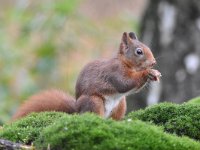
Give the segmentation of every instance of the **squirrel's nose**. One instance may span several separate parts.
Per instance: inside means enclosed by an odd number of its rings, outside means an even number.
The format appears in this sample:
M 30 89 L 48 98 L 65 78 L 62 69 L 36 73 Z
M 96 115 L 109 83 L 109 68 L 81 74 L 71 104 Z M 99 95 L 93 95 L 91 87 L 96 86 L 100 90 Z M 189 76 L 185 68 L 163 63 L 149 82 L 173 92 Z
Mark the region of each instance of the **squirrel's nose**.
M 156 60 L 153 60 L 151 66 L 154 67 L 152 66 L 156 65 Z

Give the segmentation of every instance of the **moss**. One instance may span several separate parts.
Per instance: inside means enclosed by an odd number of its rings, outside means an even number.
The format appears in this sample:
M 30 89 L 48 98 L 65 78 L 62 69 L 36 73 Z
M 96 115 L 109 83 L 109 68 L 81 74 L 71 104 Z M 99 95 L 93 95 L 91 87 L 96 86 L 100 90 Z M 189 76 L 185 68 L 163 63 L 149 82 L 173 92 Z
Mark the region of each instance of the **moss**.
M 149 107 L 144 110 L 142 110 L 130 113 L 126 118 L 126 119 L 130 118 L 135 119 L 139 119 L 143 121 L 150 122 L 154 124 L 163 126 L 164 130 L 170 133 L 174 133 L 180 136 L 184 135 L 194 139 L 200 140 L 200 105 L 190 104 L 185 103 L 185 104 L 180 105 L 169 103 L 163 103 Z
M 188 101 L 187 103 L 194 104 L 200 104 L 200 97 L 195 97 L 197 98 L 194 98 Z
M 36 149 L 69 149 L 80 150 L 91 149 L 98 150 L 103 149 L 112 150 L 116 149 L 120 150 L 127 149 L 143 150 L 148 149 L 161 150 L 168 150 L 178 149 L 182 150 L 191 149 L 196 150 L 200 149 L 200 143 L 186 137 L 180 137 L 170 134 L 164 132 L 162 127 L 154 126 L 148 121 L 156 124 L 163 125 L 165 130 L 171 133 L 176 133 L 181 135 L 185 135 L 189 134 L 196 135 L 197 139 L 199 134 L 199 119 L 200 117 L 198 112 L 200 105 L 187 104 L 179 105 L 164 103 L 147 108 L 147 109 L 132 113 L 123 121 L 119 122 L 109 119 L 105 120 L 94 114 L 72 115 L 68 115 L 64 113 L 54 112 L 34 113 L 22 119 L 10 124 L 4 125 L 2 130 L 0 130 L 0 138 L 10 140 L 16 142 L 20 142 L 24 144 L 29 144 L 33 143 Z M 148 122 L 144 122 L 136 119 L 138 118 L 143 120 Z
M 54 124 L 55 121 L 66 114 L 65 113 L 51 112 L 46 112 L 42 113 L 38 113 L 40 114 L 34 113 L 33 113 L 30 115 L 17 121 L 10 124 L 6 124 L 4 125 L 2 130 L 0 130 L 0 138 L 6 139 L 10 140 L 14 142 L 18 142 L 26 144 L 29 144 L 37 138 L 42 130 L 44 128 L 51 124 Z
M 152 149 L 156 150 L 160 150 L 187 149 L 200 149 L 200 144 L 188 138 L 182 138 L 171 135 L 163 132 L 161 128 L 156 127 L 138 120 L 117 122 L 112 120 L 106 120 L 102 119 L 95 115 L 89 114 L 82 115 L 65 116 L 56 121 L 55 124 L 50 125 L 42 131 L 39 137 L 34 143 L 36 145 L 36 149 L 46 149 L 49 147 L 54 150 L 65 149 L 83 150 L 88 149 L 103 150 L 101 149 L 114 150 L 132 149 L 139 150 Z

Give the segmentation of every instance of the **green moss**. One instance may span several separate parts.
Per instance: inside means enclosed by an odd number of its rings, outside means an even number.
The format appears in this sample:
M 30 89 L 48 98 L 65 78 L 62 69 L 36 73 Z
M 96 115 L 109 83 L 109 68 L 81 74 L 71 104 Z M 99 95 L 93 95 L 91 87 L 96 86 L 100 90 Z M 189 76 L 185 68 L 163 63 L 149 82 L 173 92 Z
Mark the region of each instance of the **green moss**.
M 125 150 L 129 149 L 142 150 L 148 149 L 161 150 L 186 149 L 200 149 L 200 144 L 188 138 L 182 138 L 171 135 L 163 132 L 161 128 L 156 127 L 138 120 L 117 122 L 112 120 L 106 120 L 102 119 L 95 115 L 89 114 L 85 114 L 83 115 L 64 116 L 55 122 L 55 123 L 49 126 L 42 131 L 38 139 L 35 141 L 36 149 L 46 149 L 49 147 L 54 150 L 65 149 L 81 150 L 90 149 L 100 150 L 104 149 L 109 150 Z
M 179 105 L 165 103 L 132 113 L 123 121 L 119 122 L 109 119 L 103 119 L 96 115 L 87 113 L 82 115 L 68 115 L 64 113 L 54 112 L 34 113 L 22 119 L 10 124 L 4 125 L 2 130 L 0 130 L 0 139 L 2 138 L 16 142 L 20 142 L 24 144 L 31 144 L 32 142 L 36 149 L 48 149 L 48 148 L 56 150 L 63 149 L 83 150 L 88 149 L 100 150 L 104 149 L 109 150 L 122 150 L 126 149 L 143 150 L 147 150 L 151 149 L 158 150 L 174 150 L 172 149 L 181 150 L 186 150 L 190 149 L 195 150 L 200 150 L 200 143 L 186 137 L 180 137 L 170 134 L 164 132 L 162 127 L 155 126 L 149 123 L 138 120 L 136 118 L 147 120 L 156 124 L 163 125 L 165 130 L 171 133 L 175 133 L 183 135 L 191 134 L 199 136 L 199 132 L 196 130 L 199 129 L 199 109 L 198 105 L 187 104 Z
M 174 133 L 180 136 L 184 135 L 194 139 L 200 140 L 200 105 L 190 104 L 184 103 L 186 104 L 178 105 L 170 103 L 162 103 L 160 104 L 149 107 L 144 110 L 142 110 L 130 113 L 126 118 L 126 119 L 130 118 L 135 119 L 139 119 L 143 121 L 150 122 L 154 124 L 163 126 L 164 130 L 170 133 Z
M 16 142 L 21 142 L 25 144 L 29 144 L 37 138 L 42 130 L 44 128 L 51 124 L 54 124 L 55 121 L 66 114 L 65 113 L 51 112 L 46 112 L 42 113 L 33 113 L 30 115 L 17 121 L 10 124 L 6 124 L 4 125 L 2 130 L 0 130 L 0 138 L 7 139 Z
M 195 97 L 197 98 L 194 98 L 188 101 L 187 103 L 194 104 L 200 104 L 200 97 Z

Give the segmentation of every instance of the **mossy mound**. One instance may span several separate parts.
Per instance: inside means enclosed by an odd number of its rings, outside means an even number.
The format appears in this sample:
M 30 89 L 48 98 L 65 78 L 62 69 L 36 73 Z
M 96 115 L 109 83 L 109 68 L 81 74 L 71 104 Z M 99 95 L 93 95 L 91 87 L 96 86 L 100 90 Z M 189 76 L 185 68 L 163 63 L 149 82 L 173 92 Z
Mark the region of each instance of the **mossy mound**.
M 187 103 L 194 104 L 200 104 L 200 97 L 195 97 L 197 98 L 194 98 L 188 101 Z
M 175 136 L 164 133 L 160 128 L 156 127 L 140 121 L 139 120 L 118 122 L 111 120 L 106 120 L 102 119 L 95 115 L 89 114 L 85 114 L 83 115 L 65 116 L 56 121 L 56 123 L 51 125 L 44 129 L 35 143 L 37 148 L 42 149 L 46 149 L 49 145 L 51 149 L 75 149 L 79 150 L 92 149 L 100 150 L 105 149 L 109 150 L 114 149 L 112 150 L 118 149 L 122 150 L 129 149 L 136 149 L 140 150 L 151 149 L 157 150 L 164 149 L 199 149 L 200 147 L 200 143 L 197 143 L 187 138 L 179 138 Z
M 57 149 L 69 149 L 80 150 L 91 149 L 100 150 L 104 149 L 109 150 L 120 149 L 118 150 L 131 149 L 141 150 L 150 149 L 159 150 L 161 149 L 166 150 L 181 149 L 179 150 L 186 149 L 184 150 L 191 149 L 196 150 L 200 149 L 200 143 L 185 137 L 179 137 L 165 133 L 164 133 L 162 129 L 156 126 L 151 125 L 138 120 L 128 120 L 117 122 L 112 120 L 108 120 L 102 119 L 96 115 L 92 114 L 74 115 L 69 115 L 62 113 L 54 112 L 49 113 L 43 113 L 33 114 L 25 118 L 11 124 L 5 125 L 2 131 L 0 131 L 0 138 L 7 139 L 13 141 L 19 141 L 23 143 L 27 143 L 33 142 L 34 146 L 38 149 L 46 149 L 48 148 L 56 150 Z
M 10 141 L 17 142 L 27 144 L 29 144 L 35 140 L 39 135 L 41 131 L 49 125 L 55 123 L 55 121 L 61 117 L 66 115 L 66 113 L 56 112 L 45 112 L 43 113 L 38 113 L 40 114 L 34 113 L 33 113 L 30 115 L 15 122 L 9 124 L 5 124 L 0 132 L 0 138 L 5 139 L 12 140 Z
M 200 105 L 191 104 L 187 103 L 180 105 L 169 103 L 160 103 L 160 104 L 149 107 L 144 110 L 140 110 L 135 112 L 130 113 L 126 118 L 127 119 L 138 119 L 146 122 L 150 122 L 154 124 L 163 126 L 165 131 L 169 132 L 170 133 L 174 133 L 180 136 L 184 135 L 194 139 L 200 140 Z
M 187 103 L 180 105 L 169 103 L 163 103 L 146 108 L 145 110 L 140 110 L 129 114 L 124 121 L 118 122 L 108 119 L 103 119 L 98 116 L 93 114 L 73 115 L 69 115 L 65 113 L 57 112 L 34 113 L 22 119 L 12 123 L 4 125 L 0 132 L 0 139 L 5 139 L 25 144 L 29 144 L 33 143 L 36 149 L 72 149 L 76 150 L 93 149 L 105 149 L 109 150 L 113 149 L 134 149 L 138 150 L 149 149 L 181 149 L 200 149 L 200 143 L 188 138 L 175 136 L 175 134 L 182 136 L 184 135 L 194 139 L 200 140 L 200 105 Z M 174 135 L 163 132 L 175 133 Z M 160 127 L 154 125 L 156 125 L 162 126 Z

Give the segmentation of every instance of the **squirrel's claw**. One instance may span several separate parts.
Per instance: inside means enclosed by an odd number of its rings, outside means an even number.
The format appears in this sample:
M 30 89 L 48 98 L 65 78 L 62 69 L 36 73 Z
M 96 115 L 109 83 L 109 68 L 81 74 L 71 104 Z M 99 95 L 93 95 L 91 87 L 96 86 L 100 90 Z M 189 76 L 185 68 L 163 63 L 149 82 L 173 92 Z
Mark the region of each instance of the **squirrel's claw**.
M 149 73 L 148 78 L 152 81 L 159 81 L 161 76 L 162 76 L 160 72 L 158 70 L 152 69 L 151 69 Z

